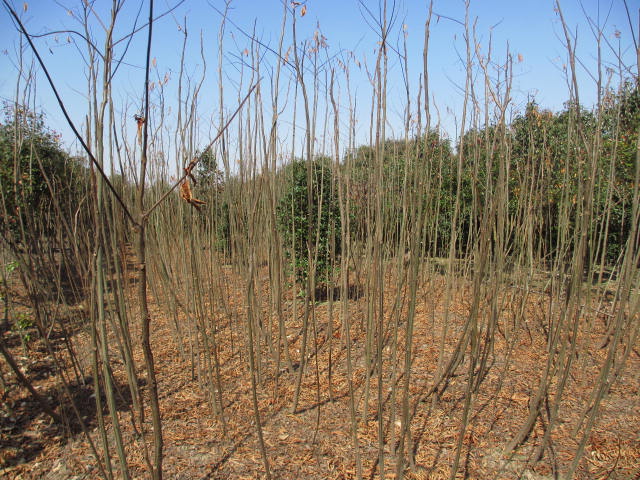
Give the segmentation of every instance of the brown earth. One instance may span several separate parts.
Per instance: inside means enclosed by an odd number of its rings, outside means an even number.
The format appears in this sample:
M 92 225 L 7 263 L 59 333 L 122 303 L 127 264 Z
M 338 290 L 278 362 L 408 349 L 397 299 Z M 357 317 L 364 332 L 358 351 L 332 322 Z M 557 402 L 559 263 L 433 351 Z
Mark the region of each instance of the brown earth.
M 158 376 L 165 449 L 163 474 L 166 479 L 265 479 L 254 420 L 246 341 L 246 289 L 241 278 L 226 266 L 222 270 L 227 292 L 227 312 L 221 304 L 205 305 L 210 319 L 215 321 L 223 387 L 224 425 L 216 414 L 202 372 L 204 357 L 191 357 L 192 324 L 180 315 L 177 326 L 165 312 L 166 295 L 150 296 L 152 312 L 152 343 Z M 464 431 L 458 478 L 483 479 L 560 479 L 575 454 L 581 431 L 578 426 L 608 351 L 601 347 L 605 329 L 603 321 L 585 321 L 578 335 L 578 348 L 558 415 L 562 422 L 551 432 L 551 443 L 535 466 L 528 466 L 547 425 L 539 419 L 529 440 L 510 460 L 503 456 L 504 447 L 523 423 L 546 358 L 545 313 L 548 301 L 543 291 L 530 295 L 523 323 L 513 324 L 514 307 L 505 291 L 489 372 L 472 401 L 468 428 Z M 49 400 L 66 419 L 66 426 L 54 426 L 26 390 L 20 387 L 5 362 L 0 364 L 7 387 L 2 396 L 0 435 L 0 477 L 15 479 L 99 479 L 97 464 L 69 402 L 62 407 L 56 403 L 67 394 L 59 389 L 61 368 L 96 448 L 101 449 L 90 376 L 90 341 L 84 307 L 65 307 L 63 318 L 87 378 L 76 376 L 65 351 L 67 343 L 58 326 L 48 334 L 61 364 L 58 369 L 41 339 L 33 338 L 24 352 L 17 331 L 3 333 L 22 369 L 38 391 Z M 310 329 L 310 351 L 297 412 L 291 412 L 296 376 L 282 368 L 277 380 L 274 376 L 275 363 L 266 346 L 261 352 L 258 398 L 266 448 L 273 478 L 355 479 L 356 468 L 350 426 L 349 393 L 345 363 L 345 333 L 340 325 L 340 304 L 335 302 L 330 330 L 328 301 L 315 307 L 316 329 Z M 467 363 L 463 363 L 440 397 L 426 396 L 437 368 L 444 321 L 448 317 L 444 359 L 450 358 L 469 310 L 471 297 L 467 284 L 459 282 L 445 316 L 444 277 L 434 273 L 423 281 L 418 294 L 414 338 L 414 358 L 410 384 L 414 462 L 404 478 L 427 479 L 449 478 L 458 439 L 465 395 Z M 580 479 L 640 479 L 640 357 L 636 344 L 627 365 L 605 398 L 576 475 Z M 358 437 L 365 479 L 378 477 L 377 373 L 371 377 L 368 411 L 363 419 L 366 370 L 363 359 L 364 329 L 367 307 L 366 295 L 354 294 L 349 300 L 354 361 L 353 377 L 358 416 Z M 119 388 L 118 411 L 132 474 L 136 478 L 148 478 L 140 436 L 132 428 L 133 409 L 121 363 L 112 344 L 114 377 Z M 400 405 L 402 378 L 399 370 L 392 381 L 392 347 L 386 346 L 383 364 L 385 374 L 381 393 L 384 401 L 385 473 L 394 479 L 394 441 L 400 417 L 391 418 L 391 404 Z M 303 303 L 298 298 L 296 320 L 293 315 L 293 295 L 289 291 L 284 308 L 290 352 L 299 359 Z M 265 329 L 276 326 L 269 304 L 268 273 L 265 267 L 259 273 L 258 297 Z M 13 283 L 11 315 L 31 315 L 28 301 Z M 394 318 L 395 285 L 384 292 L 387 318 Z M 144 373 L 140 344 L 135 344 L 135 356 L 144 391 Z M 398 365 L 402 367 L 404 328 L 400 323 Z M 132 312 L 132 337 L 138 339 L 137 312 Z M 111 451 L 114 475 L 120 478 L 115 451 Z M 404 318 L 407 301 L 402 290 L 400 320 Z M 145 430 L 150 445 L 150 415 L 147 411 Z M 386 331 L 390 346 L 394 330 Z M 113 429 L 106 414 L 107 430 Z

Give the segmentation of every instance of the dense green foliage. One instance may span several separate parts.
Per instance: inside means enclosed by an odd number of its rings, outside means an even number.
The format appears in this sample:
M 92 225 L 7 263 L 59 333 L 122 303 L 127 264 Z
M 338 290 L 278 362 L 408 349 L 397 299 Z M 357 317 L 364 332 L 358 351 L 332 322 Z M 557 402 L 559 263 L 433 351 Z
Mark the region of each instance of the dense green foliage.
M 628 82 L 619 92 L 607 94 L 600 110 L 590 111 L 569 102 L 557 113 L 540 109 L 534 100 L 507 125 L 489 125 L 468 130 L 452 151 L 447 140 L 435 132 L 407 141 L 385 141 L 381 164 L 384 234 L 384 246 L 393 252 L 400 239 L 401 223 L 406 206 L 405 189 L 414 191 L 423 203 L 425 219 L 424 250 L 435 256 L 447 256 L 452 238 L 452 224 L 458 208 L 454 250 L 456 256 L 465 257 L 479 235 L 485 205 L 494 202 L 490 210 L 495 213 L 498 202 L 506 202 L 508 224 L 517 225 L 531 224 L 531 235 L 520 235 L 506 227 L 506 251 L 518 255 L 528 242 L 536 257 L 552 261 L 571 254 L 576 238 L 567 238 L 569 247 L 558 250 L 560 225 L 565 225 L 563 234 L 571 236 L 577 220 L 589 216 L 590 232 L 586 254 L 592 256 L 594 261 L 615 262 L 626 243 L 630 232 L 638 130 L 640 123 L 640 96 L 637 84 Z M 371 233 L 366 230 L 374 223 L 374 192 L 377 185 L 378 155 L 374 147 L 362 146 L 355 151 L 349 169 L 353 240 L 366 239 Z
M 72 209 L 78 205 L 82 191 L 80 179 L 86 180 L 87 171 L 79 161 L 70 157 L 59 143 L 60 136 L 46 127 L 43 115 L 34 113 L 22 107 L 16 108 L 5 106 L 3 120 L 0 126 L 0 180 L 2 200 L 1 205 L 3 215 L 6 219 L 4 232 L 6 240 L 31 242 L 53 230 L 54 226 L 50 220 L 50 212 L 55 208 L 62 210 Z
M 194 189 L 202 200 L 206 201 L 204 221 L 214 238 L 212 239 L 216 250 L 223 252 L 230 253 L 231 245 L 231 230 L 229 214 L 229 205 L 225 193 L 225 189 L 229 185 L 225 185 L 223 172 L 218 168 L 217 159 L 210 148 L 196 156 L 199 161 L 194 171 L 194 175 L 197 181 L 197 185 Z
M 454 160 L 449 141 L 433 130 L 423 137 L 406 140 L 386 140 L 382 149 L 380 173 L 382 177 L 383 195 L 382 207 L 383 221 L 383 240 L 386 248 L 394 252 L 400 240 L 403 219 L 412 193 L 416 193 L 423 204 L 423 210 L 428 216 L 427 222 L 438 221 L 439 234 L 427 238 L 430 248 L 446 251 L 451 227 L 450 209 L 442 209 L 440 204 L 452 205 L 452 190 L 455 180 Z M 365 239 L 368 234 L 367 229 L 373 222 L 375 203 L 373 192 L 377 189 L 378 156 L 375 148 L 368 146 L 361 146 L 353 153 L 353 161 L 343 167 L 350 170 L 350 177 L 352 231 L 355 239 Z M 409 197 L 404 196 L 405 191 Z
M 285 187 L 277 207 L 278 222 L 285 244 L 288 257 L 293 263 L 297 279 L 304 285 L 310 273 L 309 257 L 315 262 L 315 279 L 321 282 L 326 281 L 331 271 L 331 253 L 340 254 L 340 217 L 336 189 L 332 179 L 331 161 L 325 158 L 319 158 L 308 163 L 301 160 L 296 160 L 285 167 L 281 174 L 285 179 Z
M 631 211 L 636 171 L 640 167 L 637 163 L 637 144 L 640 133 L 640 85 L 636 82 L 626 82 L 618 93 L 610 92 L 607 98 L 607 105 L 603 113 L 603 124 L 602 128 L 605 135 L 602 148 L 604 160 L 612 172 L 606 184 L 610 189 L 601 189 L 601 194 L 598 199 L 600 205 L 604 212 L 608 214 L 608 227 L 607 236 L 609 240 L 609 247 L 607 251 L 607 258 L 612 261 L 616 259 L 629 236 L 631 225 Z M 604 206 L 609 192 L 612 199 L 611 212 L 606 211 Z
M 562 252 L 555 251 L 558 241 L 560 217 L 565 216 L 571 226 L 586 215 L 590 221 L 590 236 L 587 253 L 604 257 L 605 262 L 611 263 L 616 261 L 628 238 L 631 225 L 631 209 L 636 157 L 636 143 L 640 121 L 637 85 L 626 84 L 619 94 L 608 93 L 608 106 L 598 111 L 588 111 L 575 105 L 567 104 L 564 110 L 554 114 L 548 111 L 540 111 L 535 103 L 530 103 L 524 113 L 512 122 L 510 132 L 510 165 L 511 177 L 510 192 L 511 204 L 530 207 L 529 214 L 539 218 L 538 249 L 543 255 L 552 259 Z M 526 199 L 519 194 L 530 181 L 535 181 L 540 198 Z

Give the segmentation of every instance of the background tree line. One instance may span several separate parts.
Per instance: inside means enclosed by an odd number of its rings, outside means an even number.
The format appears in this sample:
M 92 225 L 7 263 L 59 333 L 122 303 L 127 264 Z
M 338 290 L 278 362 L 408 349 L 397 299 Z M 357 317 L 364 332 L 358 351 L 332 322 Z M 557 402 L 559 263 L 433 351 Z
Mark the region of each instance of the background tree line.
M 457 196 L 461 201 L 460 231 L 456 239 L 456 257 L 469 255 L 468 246 L 478 233 L 479 219 L 473 212 L 493 194 L 492 187 L 499 173 L 496 161 L 487 163 L 487 155 L 508 157 L 510 172 L 508 198 L 509 215 L 515 224 L 518 217 L 531 216 L 535 234 L 529 247 L 541 259 L 551 264 L 559 255 L 570 256 L 571 250 L 558 251 L 558 218 L 561 199 L 568 196 L 574 206 L 580 202 L 580 185 L 587 173 L 585 161 L 590 149 L 596 148 L 601 174 L 595 180 L 596 195 L 589 252 L 597 263 L 610 267 L 618 261 L 622 249 L 629 240 L 635 157 L 635 133 L 640 120 L 640 97 L 637 83 L 629 80 L 619 92 L 607 91 L 601 108 L 597 112 L 569 105 L 558 113 L 541 109 L 534 100 L 506 127 L 506 145 L 499 150 L 491 148 L 500 132 L 492 125 L 467 131 L 454 149 L 449 139 L 434 131 L 419 138 L 386 141 L 383 160 L 385 189 L 383 242 L 390 252 L 396 251 L 401 235 L 402 190 L 407 158 L 411 159 L 422 181 L 416 184 L 427 222 L 434 224 L 421 246 L 424 256 L 445 257 L 450 246 L 453 208 Z M 49 214 L 54 206 L 88 222 L 90 175 L 86 160 L 65 153 L 55 133 L 47 128 L 44 117 L 21 106 L 5 108 L 5 118 L 0 128 L 2 156 L 2 191 L 5 219 L 2 238 L 15 248 L 33 248 L 39 242 L 50 240 L 54 230 Z M 374 147 L 363 145 L 350 152 L 335 166 L 327 156 L 314 159 L 309 177 L 306 162 L 297 159 L 281 168 L 277 175 L 280 188 L 277 219 L 287 257 L 294 262 L 298 280 L 303 282 L 308 272 L 307 240 L 318 241 L 316 271 L 319 279 L 326 280 L 332 263 L 340 253 L 340 217 L 337 204 L 336 176 L 345 174 L 348 165 L 351 184 L 351 209 L 349 216 L 353 241 L 362 243 L 367 235 L 367 225 L 371 225 Z M 203 155 L 195 173 L 198 182 L 194 189 L 208 203 L 204 212 L 185 222 L 186 229 L 194 222 L 213 236 L 215 249 L 231 256 L 231 234 L 228 199 L 224 194 L 226 183 L 214 154 L 209 150 Z M 568 141 L 568 126 L 572 116 L 580 116 L 579 147 Z M 457 150 L 462 151 L 465 158 L 460 191 L 455 187 Z M 132 194 L 132 184 L 119 174 L 111 178 L 123 195 Z M 510 235 L 509 252 L 521 252 L 518 235 Z M 73 230 L 67 230 L 60 243 L 74 244 Z M 532 190 L 526 186 L 531 183 L 538 183 L 535 197 L 522 198 Z M 580 210 L 573 206 L 567 214 L 572 224 Z M 153 187 L 161 194 L 169 187 L 160 182 Z M 592 138 L 602 138 L 598 145 L 589 144 Z M 231 176 L 226 182 L 232 184 L 239 179 Z

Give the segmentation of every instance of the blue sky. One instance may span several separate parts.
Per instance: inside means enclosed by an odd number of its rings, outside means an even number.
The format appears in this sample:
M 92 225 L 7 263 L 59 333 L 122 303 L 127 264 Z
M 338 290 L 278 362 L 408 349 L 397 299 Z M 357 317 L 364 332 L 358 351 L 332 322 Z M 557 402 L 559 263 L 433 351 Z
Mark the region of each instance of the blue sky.
M 507 43 L 513 59 L 513 115 L 533 96 L 542 107 L 557 111 L 569 97 L 564 66 L 567 60 L 564 36 L 554 2 L 547 0 L 470 0 L 470 19 L 476 22 L 477 40 L 485 55 L 491 36 L 494 59 L 504 62 Z M 215 8 L 224 10 L 223 0 L 187 0 L 154 24 L 152 55 L 156 61 L 152 78 L 167 79 L 165 101 L 175 115 L 175 100 L 185 20 L 189 36 L 184 69 L 196 84 L 202 73 L 204 64 L 200 49 L 201 37 L 207 71 L 200 96 L 199 113 L 203 124 L 212 124 L 207 119 L 216 118 L 218 105 L 217 72 L 217 38 L 221 17 Z M 347 0 L 307 0 L 306 15 L 297 19 L 298 39 L 311 38 L 318 27 L 326 39 L 328 47 L 323 55 L 354 59 L 351 68 L 351 86 L 358 94 L 358 118 L 368 118 L 371 100 L 371 89 L 364 68 L 357 69 L 355 59 L 373 69 L 379 38 L 369 14 L 378 12 L 378 2 Z M 588 19 L 601 26 L 603 37 L 603 64 L 618 64 L 610 46 L 621 49 L 624 64 L 637 74 L 635 50 L 623 0 L 562 0 L 561 7 L 572 33 L 577 39 L 577 56 L 583 64 L 579 69 L 581 103 L 590 108 L 596 100 L 596 88 L 592 77 L 597 73 L 595 40 Z M 465 68 L 460 56 L 464 54 L 464 2 L 456 0 L 435 0 L 431 25 L 429 71 L 432 100 L 440 113 L 441 127 L 451 137 L 455 137 L 461 110 Z M 240 59 L 251 44 L 241 31 L 252 32 L 264 44 L 276 49 L 282 21 L 283 6 L 280 0 L 235 0 L 230 4 L 229 19 L 224 40 L 225 108 L 233 111 L 238 94 L 235 90 Z M 81 125 L 86 114 L 86 53 L 68 39 L 82 41 L 70 33 L 37 37 L 36 43 L 75 121 Z M 400 46 L 406 34 L 410 88 L 415 98 L 422 65 L 422 52 L 428 1 L 399 0 L 387 3 L 389 11 L 395 4 L 395 20 L 390 33 L 390 44 Z M 79 11 L 79 1 L 61 0 L 44 0 L 28 2 L 9 0 L 20 13 L 30 33 L 42 34 L 56 30 L 82 30 L 77 17 L 68 13 Z M 140 105 L 146 36 L 146 29 L 134 36 L 113 84 L 115 107 L 124 116 L 133 113 Z M 18 34 L 5 8 L 0 13 L 0 98 L 11 101 L 16 94 Z M 398 55 L 389 52 L 389 136 L 401 134 L 401 120 L 405 104 L 403 78 Z M 65 143 L 70 146 L 74 140 L 40 72 L 30 103 L 45 113 L 52 127 L 62 132 Z M 107 22 L 111 2 L 98 0 L 89 24 L 96 43 L 101 47 L 104 37 L 100 21 Z M 128 0 L 116 29 L 115 38 L 123 36 L 133 27 L 140 2 Z M 177 4 L 177 0 L 155 0 L 155 10 L 159 15 Z M 267 50 L 264 54 L 264 75 L 275 63 L 276 57 Z M 368 130 L 364 120 L 359 124 L 358 139 L 365 142 Z M 637 23 L 638 3 L 630 0 L 631 17 Z M 137 25 L 144 23 L 148 14 L 145 1 Z M 216 128 L 200 132 L 202 145 Z M 341 103 L 345 106 L 346 90 L 342 85 Z M 31 62 L 31 54 L 26 50 L 24 62 Z M 290 40 L 290 26 L 285 43 Z M 634 25 L 636 38 L 639 25 Z

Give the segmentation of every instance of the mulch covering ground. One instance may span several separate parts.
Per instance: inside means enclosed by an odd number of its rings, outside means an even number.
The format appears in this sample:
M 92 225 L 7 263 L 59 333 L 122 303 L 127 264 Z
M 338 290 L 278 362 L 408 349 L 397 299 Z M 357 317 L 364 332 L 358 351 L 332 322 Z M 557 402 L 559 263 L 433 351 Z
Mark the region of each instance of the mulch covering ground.
M 173 318 L 164 313 L 165 296 L 151 294 L 152 341 L 159 387 L 164 439 L 164 477 L 168 479 L 244 479 L 265 478 L 258 442 L 252 404 L 246 336 L 246 288 L 241 277 L 226 266 L 220 270 L 227 289 L 227 312 L 218 304 L 205 304 L 210 318 L 217 323 L 216 335 L 223 382 L 224 424 L 216 417 L 203 373 L 199 375 L 205 356 L 191 357 L 189 330 L 194 324 L 179 316 L 183 345 L 178 341 Z M 572 461 L 580 436 L 573 431 L 582 417 L 607 351 L 599 347 L 605 332 L 603 322 L 594 322 L 579 335 L 579 347 L 559 412 L 560 424 L 552 431 L 550 446 L 534 466 L 526 465 L 544 433 L 545 425 L 538 421 L 527 443 L 508 461 L 502 451 L 526 419 L 530 399 L 537 386 L 546 357 L 546 339 L 543 329 L 545 300 L 542 294 L 532 294 L 522 323 L 513 327 L 507 305 L 499 323 L 489 373 L 472 401 L 469 424 L 465 432 L 458 478 L 485 479 L 550 479 L 562 473 Z M 275 379 L 273 358 L 265 347 L 261 354 L 258 399 L 266 449 L 273 478 L 310 479 L 355 479 L 356 467 L 350 427 L 349 396 L 339 302 L 333 304 L 333 328 L 329 336 L 329 304 L 325 302 L 315 306 L 315 329 L 309 329 L 309 355 L 297 411 L 291 411 L 296 375 L 285 370 Z M 412 443 L 415 465 L 405 473 L 405 478 L 426 479 L 449 478 L 456 447 L 465 397 L 466 363 L 462 364 L 437 402 L 431 397 L 419 401 L 432 383 L 438 363 L 444 319 L 448 319 L 444 358 L 448 360 L 461 333 L 470 304 L 469 287 L 461 282 L 444 316 L 444 277 L 434 274 L 420 285 L 415 323 L 413 368 L 411 373 Z M 0 364 L 7 385 L 0 407 L 0 477 L 20 479 L 80 479 L 99 478 L 96 461 L 70 407 L 58 408 L 70 422 L 66 428 L 54 425 L 24 389 L 19 386 L 5 363 Z M 623 372 L 605 400 L 575 477 L 582 479 L 639 479 L 640 475 L 640 360 L 636 345 Z M 369 404 L 365 414 L 364 398 L 366 369 L 363 358 L 364 330 L 367 308 L 366 294 L 349 298 L 358 437 L 365 478 L 378 477 L 377 379 L 374 373 L 369 386 Z M 32 339 L 24 352 L 17 331 L 3 333 L 22 369 L 40 393 L 54 403 L 61 397 L 59 373 L 41 339 Z M 114 377 L 121 392 L 117 406 L 132 474 L 135 478 L 148 478 L 142 443 L 131 426 L 132 409 L 122 365 L 114 353 Z M 50 337 L 71 386 L 71 393 L 97 447 L 101 452 L 91 378 L 77 382 L 66 354 L 64 336 L 54 328 Z M 386 477 L 394 478 L 393 436 L 398 432 L 399 418 L 391 419 L 391 402 L 400 405 L 400 371 L 395 389 L 391 379 L 392 348 L 386 346 L 383 364 L 385 375 L 383 386 Z M 87 310 L 75 305 L 66 312 L 69 333 L 87 375 L 91 372 L 88 328 L 81 323 Z M 293 318 L 293 294 L 289 291 L 284 308 L 290 352 L 295 363 L 299 358 L 303 302 L 297 300 L 297 318 Z M 259 270 L 257 297 L 266 329 L 274 318 L 269 307 L 268 270 Z M 29 314 L 28 300 L 14 291 L 11 315 Z M 385 307 L 391 319 L 396 292 L 392 279 L 385 295 Z M 135 358 L 143 385 L 144 375 L 140 345 L 135 345 Z M 398 365 L 402 366 L 404 326 L 400 325 Z M 331 399 L 329 393 L 329 337 L 332 343 Z M 139 339 L 136 313 L 132 310 L 132 337 Z M 112 451 L 114 476 L 120 477 L 116 454 Z M 150 415 L 147 411 L 146 432 L 150 432 Z M 510 351 L 506 339 L 516 339 Z M 406 299 L 401 308 L 401 319 L 406 311 Z M 107 430 L 113 429 L 106 414 Z

